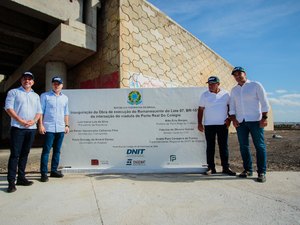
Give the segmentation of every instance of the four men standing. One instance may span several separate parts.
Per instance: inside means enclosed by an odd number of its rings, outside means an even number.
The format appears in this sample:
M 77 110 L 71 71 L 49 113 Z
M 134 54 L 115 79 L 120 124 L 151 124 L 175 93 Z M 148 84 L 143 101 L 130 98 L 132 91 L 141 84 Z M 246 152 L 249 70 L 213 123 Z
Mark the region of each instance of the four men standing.
M 208 77 L 208 91 L 204 92 L 201 97 L 198 112 L 198 130 L 205 133 L 207 144 L 207 158 L 208 168 L 207 175 L 216 173 L 214 160 L 215 148 L 215 140 L 217 135 L 223 173 L 232 176 L 237 175 L 229 168 L 228 157 L 228 128 L 231 121 L 236 129 L 242 157 L 244 170 L 239 176 L 244 178 L 252 175 L 253 171 L 252 162 L 249 145 L 249 132 L 251 135 L 256 149 L 257 161 L 258 182 L 266 182 L 266 146 L 264 142 L 264 127 L 267 126 L 267 115 L 269 107 L 265 91 L 260 83 L 251 81 L 247 79 L 245 70 L 241 67 L 235 67 L 231 72 L 238 84 L 232 89 L 230 97 L 226 91 L 219 88 L 220 82 L 219 78 L 215 76 Z M 39 132 L 45 135 L 45 140 L 41 157 L 41 162 L 40 169 L 42 182 L 48 182 L 48 160 L 50 151 L 53 146 L 53 154 L 51 164 L 51 171 L 50 176 L 60 178 L 64 176 L 57 170 L 60 157 L 60 151 L 65 133 L 69 133 L 69 120 L 68 97 L 61 93 L 63 86 L 63 80 L 59 77 L 52 77 L 52 90 L 48 92 L 43 93 L 40 98 L 32 89 L 34 82 L 34 75 L 30 72 L 24 72 L 21 78 L 21 87 L 9 91 L 5 103 L 5 110 L 11 118 L 11 124 L 10 139 L 11 145 L 10 149 L 11 153 L 9 158 L 7 179 L 9 184 L 7 192 L 16 192 L 15 181 L 18 169 L 18 176 L 16 185 L 30 186 L 34 183 L 26 179 L 25 175 L 25 171 L 28 155 L 34 139 L 35 133 L 37 128 L 36 124 L 39 120 Z

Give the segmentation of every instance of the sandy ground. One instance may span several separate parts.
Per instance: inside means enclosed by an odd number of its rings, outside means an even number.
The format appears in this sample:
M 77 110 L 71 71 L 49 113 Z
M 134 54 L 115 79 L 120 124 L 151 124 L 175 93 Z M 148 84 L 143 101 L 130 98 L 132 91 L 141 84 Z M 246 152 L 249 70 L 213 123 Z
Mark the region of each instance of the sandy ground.
M 267 163 L 268 171 L 300 171 L 300 130 L 278 130 L 276 131 L 269 131 L 265 132 L 265 138 L 267 146 Z M 236 134 L 234 133 L 229 135 L 230 162 L 231 168 L 239 173 L 243 170 L 242 165 L 242 161 L 241 156 L 239 151 L 239 147 Z M 26 170 L 28 172 L 39 172 L 39 163 L 41 151 L 41 148 L 33 148 L 30 153 L 30 154 Z M 6 173 L 7 169 L 7 163 L 9 155 L 9 151 L 0 148 L 0 173 Z M 253 157 L 254 169 L 256 169 L 255 162 L 256 162 L 254 146 L 252 144 L 252 153 Z M 216 152 L 216 164 L 220 166 L 219 154 L 217 149 Z M 274 134 L 279 136 L 283 138 L 273 138 Z
M 267 171 L 300 171 L 300 130 L 276 130 L 274 131 L 265 131 L 265 140 L 267 147 Z M 243 171 L 242 161 L 239 149 L 239 145 L 237 139 L 237 134 L 230 134 L 229 141 L 230 157 L 230 161 L 231 167 L 237 171 Z M 256 158 L 255 149 L 252 143 L 252 140 L 250 140 L 254 166 L 256 169 Z M 273 134 L 281 137 L 283 138 L 273 138 Z M 219 158 L 217 153 L 215 158 Z

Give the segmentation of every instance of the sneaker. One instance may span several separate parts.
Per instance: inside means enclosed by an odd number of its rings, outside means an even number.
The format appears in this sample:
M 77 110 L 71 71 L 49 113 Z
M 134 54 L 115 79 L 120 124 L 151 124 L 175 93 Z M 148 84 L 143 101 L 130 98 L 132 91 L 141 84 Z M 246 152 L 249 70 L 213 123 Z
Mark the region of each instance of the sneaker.
M 31 186 L 33 183 L 33 181 L 30 181 L 25 178 L 24 179 L 18 180 L 17 179 L 16 185 L 23 186 Z
M 41 177 L 41 182 L 48 182 L 48 180 L 49 180 L 47 175 L 46 174 L 42 174 Z
M 64 176 L 60 171 L 54 171 L 56 172 L 51 172 L 50 175 L 50 177 L 61 178 Z
M 236 172 L 232 171 L 230 168 L 226 168 L 224 169 L 223 169 L 222 173 L 226 174 L 230 176 L 236 176 Z
M 251 171 L 244 170 L 243 172 L 239 174 L 239 177 L 242 178 L 247 178 L 248 176 L 252 176 L 253 174 L 253 172 Z
M 10 183 L 7 189 L 7 193 L 11 193 L 16 191 L 17 190 L 15 186 L 15 184 L 11 184 L 10 186 Z
M 205 173 L 205 175 L 207 175 L 216 174 L 216 170 L 214 167 L 213 169 L 209 168 L 208 169 Z
M 266 182 L 266 175 L 263 173 L 259 174 L 258 173 L 257 182 L 261 182 L 262 183 Z

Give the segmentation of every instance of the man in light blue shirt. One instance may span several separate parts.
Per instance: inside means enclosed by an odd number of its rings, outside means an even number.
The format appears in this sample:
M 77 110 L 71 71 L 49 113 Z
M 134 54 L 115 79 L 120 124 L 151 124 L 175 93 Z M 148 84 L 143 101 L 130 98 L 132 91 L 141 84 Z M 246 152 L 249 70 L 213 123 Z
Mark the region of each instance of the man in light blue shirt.
M 8 171 L 7 178 L 9 185 L 7 191 L 10 193 L 16 191 L 15 183 L 16 175 L 18 174 L 16 185 L 29 186 L 33 184 L 33 182 L 26 179 L 25 172 L 28 156 L 34 139 L 37 127 L 36 128 L 36 123 L 39 119 L 42 111 L 41 108 L 39 95 L 32 90 L 32 86 L 34 85 L 34 75 L 30 72 L 24 72 L 20 80 L 22 85 L 19 88 L 13 89 L 8 92 L 5 103 L 5 110 L 11 118 L 10 143 L 10 155 L 8 165 Z
M 61 92 L 63 87 L 63 80 L 57 76 L 52 78 L 52 90 L 48 92 L 43 93 L 41 96 L 42 116 L 39 121 L 39 132 L 44 135 L 45 135 L 45 139 L 42 152 L 41 159 L 40 169 L 42 182 L 48 182 L 48 175 L 47 177 L 48 170 L 48 164 L 49 154 L 52 147 L 53 147 L 53 151 L 51 163 L 51 170 L 50 177 L 62 178 L 63 174 L 57 170 L 58 168 L 60 157 L 60 152 L 65 133 L 69 133 L 69 116 L 68 101 L 68 97 Z
M 267 114 L 269 110 L 269 106 L 264 88 L 259 82 L 251 81 L 247 79 L 245 70 L 241 67 L 235 67 L 232 72 L 232 74 L 237 82 L 237 85 L 232 89 L 230 97 L 230 109 L 229 113 L 234 126 L 236 128 L 239 142 L 241 155 L 242 155 L 244 171 L 238 176 L 244 178 L 248 176 L 252 176 L 253 171 L 252 164 L 252 159 L 249 144 L 249 133 L 251 134 L 256 151 L 258 177 L 257 182 L 266 182 L 266 146 L 264 140 L 264 127 L 267 126 Z

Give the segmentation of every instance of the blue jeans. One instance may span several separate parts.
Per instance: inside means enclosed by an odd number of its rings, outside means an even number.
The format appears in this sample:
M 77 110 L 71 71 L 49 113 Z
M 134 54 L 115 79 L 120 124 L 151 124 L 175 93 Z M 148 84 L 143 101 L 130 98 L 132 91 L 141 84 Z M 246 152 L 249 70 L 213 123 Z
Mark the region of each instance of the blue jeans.
M 48 172 L 48 161 L 51 148 L 53 147 L 53 151 L 51 163 L 51 172 L 56 172 L 59 164 L 60 156 L 60 152 L 62 144 L 64 137 L 64 132 L 55 133 L 51 132 L 46 132 L 45 137 L 42 154 L 41 157 L 41 161 L 40 170 L 41 174 L 47 174 Z
M 14 184 L 16 177 L 17 171 L 18 169 L 18 180 L 22 180 L 25 179 L 25 171 L 28 157 L 30 150 L 31 147 L 35 137 L 36 129 L 20 129 L 15 127 L 11 127 L 10 134 L 10 155 L 8 163 L 8 170 L 7 179 L 9 183 L 10 184 Z
M 259 121 L 256 121 L 252 122 L 244 122 L 240 123 L 239 127 L 236 128 L 237 132 L 238 139 L 240 147 L 240 150 L 243 161 L 243 166 L 245 170 L 253 172 L 252 164 L 252 160 L 249 143 L 249 133 L 250 133 L 256 150 L 257 172 L 261 174 L 262 173 L 266 173 L 266 146 L 264 140 L 264 129 L 260 127 L 260 125 Z
M 216 135 L 217 137 L 217 141 L 218 143 L 221 162 L 223 169 L 227 169 L 229 168 L 228 157 L 229 159 L 228 146 L 228 129 L 226 125 L 205 125 L 205 134 L 207 145 L 206 153 L 207 159 L 208 168 L 213 169 L 215 169 L 214 154 L 215 156 L 215 149 Z

